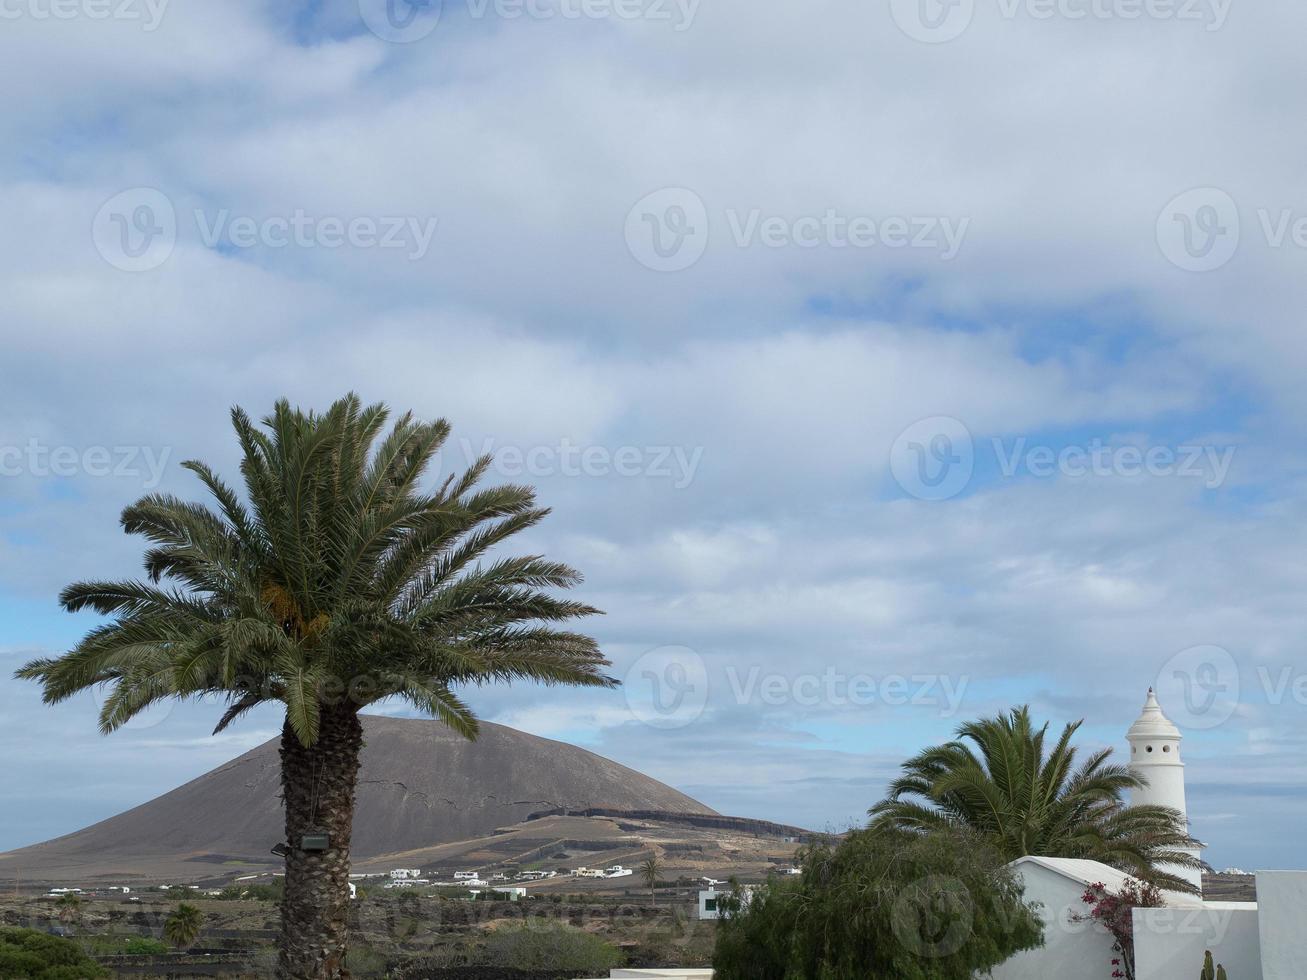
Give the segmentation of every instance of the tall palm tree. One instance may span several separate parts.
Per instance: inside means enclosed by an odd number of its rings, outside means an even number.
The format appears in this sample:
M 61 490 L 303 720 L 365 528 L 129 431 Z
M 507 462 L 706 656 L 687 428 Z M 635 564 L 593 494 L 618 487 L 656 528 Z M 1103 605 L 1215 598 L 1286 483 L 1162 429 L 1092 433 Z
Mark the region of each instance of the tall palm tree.
M 655 854 L 642 863 L 640 871 L 642 879 L 650 889 L 652 902 L 656 905 L 656 887 L 663 868 Z
M 869 811 L 874 825 L 924 832 L 963 824 L 987 836 L 1005 861 L 1027 855 L 1094 859 L 1162 888 L 1193 893 L 1197 889 L 1165 868 L 1203 868 L 1201 859 L 1184 849 L 1201 846 L 1189 835 L 1182 815 L 1174 809 L 1151 805 L 1127 806 L 1123 794 L 1146 785 L 1145 780 L 1125 766 L 1110 764 L 1111 749 L 1096 751 L 1076 767 L 1077 749 L 1070 743 L 1082 722 L 1067 725 L 1051 750 L 1045 751 L 1048 724 L 1036 730 L 1026 706 L 1005 715 L 969 722 L 959 727 L 957 740 L 926 750 L 903 764 L 903 775 L 890 786 L 887 798 Z
M 182 903 L 165 918 L 163 930 L 165 939 L 173 946 L 183 950 L 190 948 L 199 936 L 203 923 L 203 916 L 199 908 L 187 903 Z
M 230 415 L 240 444 L 246 501 L 201 462 L 184 463 L 205 485 L 217 509 L 163 495 L 149 495 L 123 512 L 123 528 L 152 542 L 143 559 L 149 580 L 72 584 L 61 597 L 67 611 L 90 609 L 112 618 L 64 656 L 30 662 L 17 675 L 42 682 L 46 703 L 60 702 L 93 685 L 108 684 L 99 726 L 107 734 L 162 699 L 217 695 L 229 704 L 214 733 L 265 701 L 284 703 L 281 757 L 287 851 L 278 976 L 334 979 L 345 969 L 351 832 L 362 737 L 359 711 L 367 705 L 395 695 L 473 739 L 478 721 L 452 687 L 520 679 L 554 684 L 615 685 L 602 671 L 608 664 L 592 638 L 555 625 L 598 611 L 552 594 L 582 581 L 571 567 L 536 556 L 479 561 L 488 550 L 546 517 L 529 486 L 476 487 L 492 461 L 486 456 L 433 489 L 423 489 L 421 479 L 450 431 L 446 421 L 420 422 L 405 414 L 383 436 L 388 410 L 349 395 L 322 414 L 300 411 L 281 400 L 260 428 L 238 407 Z

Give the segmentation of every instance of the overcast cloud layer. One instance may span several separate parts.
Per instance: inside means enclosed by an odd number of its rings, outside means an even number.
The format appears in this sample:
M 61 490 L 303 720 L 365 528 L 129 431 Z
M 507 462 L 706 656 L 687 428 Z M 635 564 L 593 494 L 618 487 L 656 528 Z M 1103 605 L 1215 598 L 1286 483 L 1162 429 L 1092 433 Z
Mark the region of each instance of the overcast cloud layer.
M 232 403 L 262 415 L 279 395 L 318 408 L 348 390 L 454 424 L 442 470 L 493 450 L 499 478 L 535 482 L 555 515 L 521 544 L 582 568 L 585 597 L 609 613 L 595 627 L 626 690 L 575 693 L 526 688 L 467 691 L 484 717 L 580 744 L 662 779 L 723 811 L 825 828 L 861 821 L 903 758 L 973 717 L 1025 702 L 1056 725 L 1085 718 L 1084 743 L 1119 746 L 1152 683 L 1185 733 L 1191 820 L 1216 867 L 1303 867 L 1307 712 L 1304 414 L 1307 409 L 1307 187 L 1303 183 L 1306 8 L 1296 0 L 982 0 L 978 3 L 714 0 L 443 0 L 388 20 L 382 2 L 12 1 L 0 4 L 0 330 L 0 754 L 7 760 L 0 849 L 50 838 L 144 801 L 277 733 L 274 710 L 210 739 L 219 705 L 179 705 L 106 739 L 96 735 L 92 696 L 49 710 L 11 669 L 72 643 L 93 621 L 57 612 L 57 591 L 70 580 L 133 574 L 141 548 L 117 529 L 120 508 L 152 489 L 199 496 L 180 461 L 198 456 L 231 473 L 237 459 L 225 416 Z

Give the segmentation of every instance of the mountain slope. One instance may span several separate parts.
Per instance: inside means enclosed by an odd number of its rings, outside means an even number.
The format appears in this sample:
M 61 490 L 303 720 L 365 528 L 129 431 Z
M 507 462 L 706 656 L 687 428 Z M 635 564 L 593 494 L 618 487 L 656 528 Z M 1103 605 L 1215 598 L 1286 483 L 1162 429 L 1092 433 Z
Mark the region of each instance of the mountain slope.
M 436 721 L 364 716 L 365 740 L 354 828 L 354 853 L 358 860 L 481 836 L 545 809 L 602 807 L 626 810 L 656 810 L 711 814 L 710 808 L 649 777 L 577 747 L 486 723 L 477 742 L 467 742 Z M 203 877 L 231 870 L 231 866 L 274 862 L 268 850 L 284 838 L 276 739 L 152 801 L 70 835 L 0 856 L 0 869 L 22 868 L 25 876 L 58 879 L 134 874 Z

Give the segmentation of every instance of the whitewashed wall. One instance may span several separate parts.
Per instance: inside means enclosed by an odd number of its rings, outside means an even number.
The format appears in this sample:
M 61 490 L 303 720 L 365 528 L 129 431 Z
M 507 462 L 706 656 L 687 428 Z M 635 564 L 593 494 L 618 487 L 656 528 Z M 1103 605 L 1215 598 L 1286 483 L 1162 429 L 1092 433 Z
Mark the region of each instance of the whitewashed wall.
M 1307 975 L 1307 872 L 1278 871 L 1256 873 L 1263 974 L 1264 980 L 1303 980 Z M 1231 971 L 1229 980 L 1242 980 Z
M 1041 912 L 1045 922 L 1045 947 L 1021 953 L 993 969 L 993 980 L 1110 980 L 1113 940 L 1106 931 L 1092 924 L 1072 921 L 1074 916 L 1084 914 L 1089 908 L 1081 901 L 1084 886 L 1042 866 L 1026 863 L 1019 868 L 1025 883 L 1024 900 L 1043 904 Z
M 1136 980 L 1197 980 L 1207 950 L 1212 950 L 1214 961 L 1226 967 L 1230 980 L 1262 980 L 1258 911 L 1256 904 L 1210 902 L 1199 908 L 1134 909 Z

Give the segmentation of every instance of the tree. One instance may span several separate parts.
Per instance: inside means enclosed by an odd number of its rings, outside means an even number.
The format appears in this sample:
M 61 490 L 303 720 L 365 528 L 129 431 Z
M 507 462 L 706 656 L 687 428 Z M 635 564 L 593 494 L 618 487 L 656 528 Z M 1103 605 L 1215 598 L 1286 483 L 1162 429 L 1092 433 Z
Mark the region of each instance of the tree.
M 1165 868 L 1203 868 L 1202 860 L 1182 849 L 1200 846 L 1189 834 L 1182 815 L 1174 809 L 1152 805 L 1127 806 L 1123 794 L 1146 785 L 1145 779 L 1124 766 L 1109 764 L 1111 749 L 1096 751 L 1076 767 L 1077 749 L 1070 743 L 1082 722 L 1067 725 L 1052 750 L 1044 751 L 1048 724 L 1036 730 L 1026 706 L 1006 715 L 969 722 L 959 727 L 957 740 L 924 751 L 904 764 L 903 775 L 890 786 L 887 798 L 869 811 L 876 823 L 917 832 L 966 825 L 984 835 L 1008 862 L 1026 855 L 1094 859 L 1164 889 L 1195 894 L 1198 889 Z
M 484 965 L 509 968 L 514 971 L 565 972 L 569 975 L 605 975 L 622 961 L 622 955 L 616 948 L 596 935 L 557 921 L 543 923 L 529 922 L 519 926 L 505 926 L 495 929 L 487 935 L 480 957 Z
M 66 893 L 57 900 L 56 905 L 60 922 L 66 925 L 75 925 L 81 917 L 82 900 L 78 895 L 71 893 Z
M 1115 893 L 1100 881 L 1090 885 L 1082 895 L 1082 902 L 1090 907 L 1088 912 L 1072 916 L 1072 921 L 1098 923 L 1113 937 L 1113 950 L 1118 956 L 1112 960 L 1113 971 L 1111 976 L 1123 980 L 1135 980 L 1135 966 L 1133 928 L 1133 909 L 1138 908 L 1157 908 L 1164 904 L 1161 892 L 1154 886 L 1129 879 Z
M 109 977 L 109 971 L 99 966 L 72 941 L 32 930 L 0 927 L 0 977 L 33 980 L 98 980 Z
M 650 889 L 652 902 L 656 903 L 656 894 L 655 889 L 662 871 L 662 867 L 655 854 L 641 864 L 640 873 L 643 880 Z
M 896 980 L 967 980 L 986 972 L 1016 953 L 1043 944 L 1043 925 L 1034 907 L 1023 902 L 1021 882 L 980 836 L 948 830 L 922 835 L 885 828 L 857 830 L 836 845 L 817 842 L 803 851 L 801 877 L 766 882 L 747 899 L 737 897 L 729 903 L 729 914 L 719 920 L 713 963 L 717 980 L 864 980 L 869 977 L 892 977 Z
M 203 922 L 203 914 L 196 906 L 186 903 L 182 903 L 165 918 L 163 930 L 165 939 L 176 948 L 187 949 L 192 946 L 199 935 Z
M 61 702 L 94 685 L 108 685 L 99 724 L 106 734 L 162 699 L 217 695 L 229 704 L 214 733 L 264 702 L 284 703 L 281 759 L 287 853 L 278 968 L 281 978 L 341 977 L 347 951 L 348 877 L 354 798 L 362 741 L 361 708 L 394 695 L 473 739 L 478 720 L 453 690 L 456 685 L 518 680 L 580 685 L 613 685 L 595 640 L 556 625 L 598 611 L 552 594 L 581 582 L 573 568 L 533 555 L 480 563 L 488 551 L 547 516 L 528 486 L 477 487 L 492 462 L 487 455 L 432 489 L 421 485 L 424 474 L 450 431 L 444 420 L 424 424 L 405 414 L 383 435 L 389 412 L 350 395 L 320 414 L 294 409 L 283 399 L 259 428 L 239 407 L 230 415 L 242 453 L 243 499 L 201 461 L 183 464 L 204 484 L 217 509 L 156 493 L 125 509 L 122 526 L 152 542 L 144 557 L 148 581 L 80 583 L 65 588 L 61 601 L 68 611 L 88 609 L 112 618 L 62 657 L 32 661 L 17 674 L 43 683 L 46 703 Z

